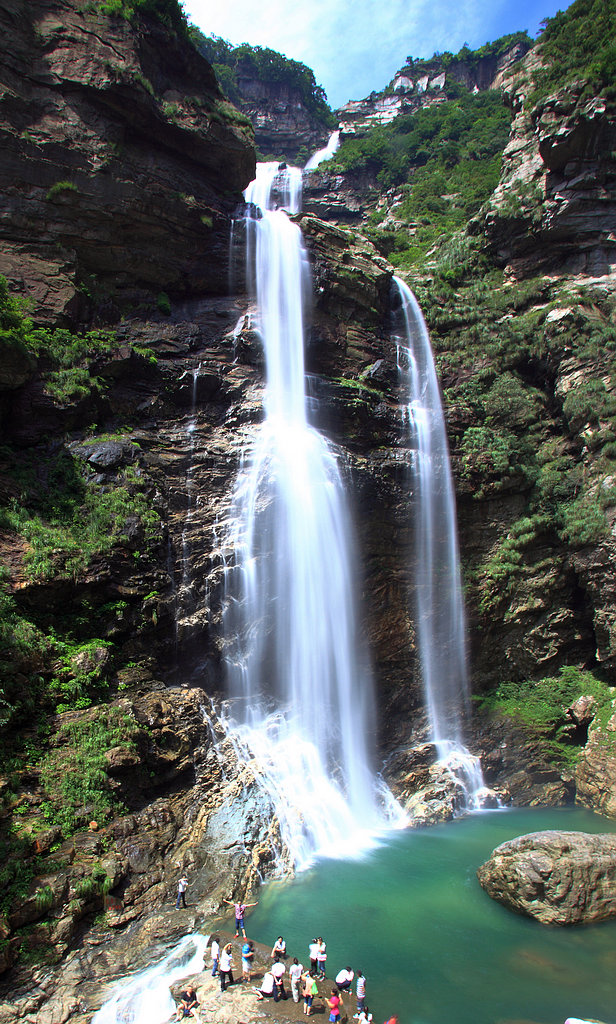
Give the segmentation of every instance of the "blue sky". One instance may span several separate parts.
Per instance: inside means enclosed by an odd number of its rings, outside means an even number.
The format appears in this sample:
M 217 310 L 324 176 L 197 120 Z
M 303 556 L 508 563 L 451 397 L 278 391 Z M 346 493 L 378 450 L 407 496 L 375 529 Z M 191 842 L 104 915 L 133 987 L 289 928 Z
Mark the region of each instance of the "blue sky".
M 206 0 L 185 0 L 184 7 L 189 19 L 206 34 L 220 36 L 235 45 L 245 42 L 274 49 L 309 66 L 314 71 L 317 82 L 323 86 L 333 107 L 339 107 L 350 99 L 360 99 L 385 86 L 404 63 L 407 56 L 430 57 L 436 50 L 457 52 L 465 42 L 473 49 L 510 32 L 526 28 L 534 39 L 542 19 L 568 7 L 567 1 L 559 3 L 548 0 L 385 0 L 302 0 L 301 4 L 286 0 Z

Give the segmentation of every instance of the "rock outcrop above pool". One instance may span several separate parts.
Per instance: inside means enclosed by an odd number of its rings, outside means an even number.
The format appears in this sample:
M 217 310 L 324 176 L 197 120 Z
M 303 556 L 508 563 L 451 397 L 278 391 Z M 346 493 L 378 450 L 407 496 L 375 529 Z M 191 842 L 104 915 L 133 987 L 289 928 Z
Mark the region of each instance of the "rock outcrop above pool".
M 594 835 L 580 832 L 544 831 L 525 835 L 501 844 L 477 871 L 479 882 L 489 896 L 516 912 L 533 917 L 543 924 L 554 925 L 585 924 L 616 917 L 616 836 L 608 834 Z

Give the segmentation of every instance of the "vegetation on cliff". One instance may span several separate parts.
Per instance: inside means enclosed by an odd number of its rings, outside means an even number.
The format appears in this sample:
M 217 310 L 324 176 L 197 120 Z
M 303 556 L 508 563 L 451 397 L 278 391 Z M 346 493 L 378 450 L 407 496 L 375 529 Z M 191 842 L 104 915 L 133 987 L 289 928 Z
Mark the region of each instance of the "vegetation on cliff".
M 616 48 L 615 37 L 616 15 L 616 0 L 576 0 L 564 12 L 559 10 L 554 17 L 546 19 L 538 47 L 542 65 L 535 74 L 535 88 L 530 101 L 536 103 L 542 98 L 576 81 L 586 82 L 586 95 L 604 95 L 612 100 L 616 100 Z
M 98 0 L 96 6 L 102 13 L 125 18 L 130 20 L 139 15 L 154 17 L 167 27 L 183 33 L 187 32 L 187 20 L 181 4 L 176 0 Z
M 512 719 L 532 739 L 538 742 L 549 759 L 564 766 L 574 767 L 588 736 L 588 729 L 591 722 L 594 728 L 604 729 L 613 713 L 613 688 L 587 671 L 582 671 L 573 665 L 561 668 L 558 676 L 532 680 L 502 682 L 493 692 L 477 699 L 483 711 Z M 590 713 L 587 720 L 577 721 L 575 715 L 575 704 L 582 696 L 585 700 L 586 707 Z M 616 750 L 616 742 L 612 741 L 611 747 Z
M 374 128 L 361 138 L 344 140 L 327 170 L 370 175 L 383 190 L 394 187 L 398 190 L 393 222 L 381 230 L 380 225 L 388 213 L 387 204 L 382 204 L 372 215 L 370 236 L 396 267 L 409 267 L 428 251 L 439 237 L 463 228 L 493 191 L 499 179 L 502 152 L 508 139 L 511 116 L 497 91 L 487 91 L 475 95 L 453 82 L 448 90 L 452 98 L 440 103 L 423 107 L 414 114 L 397 117 L 390 125 Z
M 280 83 L 298 95 L 307 111 L 326 128 L 335 126 L 335 118 L 328 104 L 324 90 L 317 84 L 312 70 L 302 63 L 288 58 L 271 49 L 255 46 L 245 43 L 235 47 L 219 37 L 205 35 L 195 26 L 190 26 L 190 35 L 196 47 L 212 65 L 222 90 L 231 102 L 241 104 L 243 98 L 238 80 L 241 75 L 250 76 L 263 83 Z
M 0 498 L 0 533 L 4 562 L 12 558 L 19 568 L 25 582 L 77 581 L 95 558 L 116 548 L 146 553 L 161 542 L 160 519 L 152 504 L 152 485 L 139 466 L 139 447 L 116 436 L 117 466 L 102 477 L 88 461 L 88 442 L 72 448 L 60 441 L 24 451 L 6 444 L 0 450 L 3 486 Z M 38 714 L 88 706 L 108 690 L 99 664 L 84 670 L 80 658 L 92 647 L 93 637 L 88 634 L 87 615 L 50 609 L 34 611 L 18 603 L 3 579 L 0 597 L 0 658 L 2 685 L 0 692 L 0 731 L 8 741 L 19 723 L 36 720 Z M 24 311 L 23 303 L 9 292 L 5 280 L 0 277 L 0 351 L 21 352 L 33 375 L 36 371 L 50 401 L 70 414 L 70 408 L 89 400 L 93 415 L 96 398 L 107 385 L 97 374 L 97 358 L 116 347 L 115 332 L 97 330 L 77 335 L 63 328 L 52 331 L 35 327 Z M 91 451 L 109 438 L 99 435 L 91 438 Z M 114 646 L 106 641 L 95 641 L 96 648 Z M 144 349 L 138 358 L 153 358 Z
M 445 70 L 455 63 L 460 63 L 470 70 L 475 69 L 481 60 L 497 59 L 517 45 L 528 47 L 533 46 L 533 41 L 526 31 L 519 31 L 501 36 L 492 42 L 488 42 L 480 47 L 473 50 L 466 44 L 455 54 L 449 51 L 437 52 L 429 59 L 408 57 L 400 73 L 416 79 L 426 74 L 434 74 L 436 69 Z

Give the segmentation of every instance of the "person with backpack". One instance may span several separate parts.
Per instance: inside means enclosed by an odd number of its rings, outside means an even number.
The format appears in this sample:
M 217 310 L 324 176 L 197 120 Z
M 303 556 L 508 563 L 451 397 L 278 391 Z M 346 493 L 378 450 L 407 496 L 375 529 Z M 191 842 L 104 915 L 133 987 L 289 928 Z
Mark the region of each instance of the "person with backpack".
M 311 1015 L 314 997 L 318 995 L 318 988 L 315 971 L 311 970 L 302 976 L 302 991 L 304 1002 L 304 1006 L 303 1011 L 305 1015 Z

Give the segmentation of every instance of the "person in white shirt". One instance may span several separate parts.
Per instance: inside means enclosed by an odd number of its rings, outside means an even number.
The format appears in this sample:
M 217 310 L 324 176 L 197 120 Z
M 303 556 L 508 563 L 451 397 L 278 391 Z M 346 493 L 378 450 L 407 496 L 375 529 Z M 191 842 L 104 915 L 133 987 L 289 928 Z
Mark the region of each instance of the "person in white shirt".
M 275 984 L 273 975 L 270 970 L 264 974 L 260 989 L 254 988 L 257 995 L 257 999 L 260 1001 L 267 997 L 271 997 L 274 993 Z
M 354 972 L 349 965 L 338 972 L 335 979 L 338 989 L 343 990 L 350 990 L 352 982 L 354 978 Z
M 300 997 L 300 980 L 303 973 L 303 965 L 298 963 L 297 957 L 295 957 L 292 964 L 289 968 L 289 972 L 292 998 L 295 1003 L 299 1003 Z
M 221 991 L 225 991 L 228 984 L 233 986 L 234 982 L 232 971 L 232 947 L 231 943 L 227 943 L 223 948 L 220 954 L 219 965 L 219 970 L 221 986 Z
M 318 942 L 316 938 L 309 944 L 310 969 L 317 973 L 318 965 Z
M 186 904 L 185 895 L 188 885 L 188 879 L 184 874 L 178 882 L 178 888 L 176 904 L 176 909 L 180 909 L 180 903 L 186 910 Z
M 210 948 L 212 963 L 212 969 L 211 973 L 212 977 L 217 977 L 219 966 L 220 947 L 218 939 L 218 935 L 212 935 L 211 940 Z M 206 960 L 207 952 L 204 955 L 204 961 Z
M 373 1016 L 366 1004 L 363 1009 L 357 1014 L 355 1014 L 353 1019 L 358 1021 L 358 1024 L 372 1024 Z
M 286 1000 L 287 996 L 284 987 L 284 975 L 286 970 L 284 964 L 276 957 L 270 971 L 274 977 L 275 986 L 274 987 L 274 1001 L 277 1002 L 281 998 Z
M 283 937 L 279 936 L 276 941 L 272 949 L 271 955 L 272 959 L 278 956 L 283 959 L 286 957 L 286 943 Z

